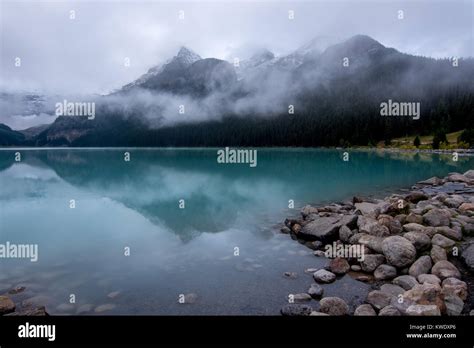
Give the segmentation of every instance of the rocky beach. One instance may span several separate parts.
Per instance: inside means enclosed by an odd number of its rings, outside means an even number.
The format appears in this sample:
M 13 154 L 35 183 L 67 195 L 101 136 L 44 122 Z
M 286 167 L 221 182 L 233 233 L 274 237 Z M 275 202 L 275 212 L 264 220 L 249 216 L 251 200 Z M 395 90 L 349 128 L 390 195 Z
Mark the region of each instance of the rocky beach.
M 319 258 L 328 258 L 325 268 L 308 270 L 315 282 L 307 289 L 297 289 L 289 297 L 289 303 L 280 310 L 282 315 L 291 315 L 418 316 L 449 316 L 474 315 L 474 309 L 472 296 L 474 267 L 474 169 L 463 174 L 450 172 L 445 178 L 435 177 L 419 182 L 409 190 L 381 199 L 355 197 L 350 201 L 320 206 L 305 206 L 301 211 L 301 217 L 286 219 L 281 231 L 314 250 L 314 255 Z M 352 306 L 339 297 L 324 297 L 324 286 L 337 281 L 346 275 L 371 286 L 363 304 Z

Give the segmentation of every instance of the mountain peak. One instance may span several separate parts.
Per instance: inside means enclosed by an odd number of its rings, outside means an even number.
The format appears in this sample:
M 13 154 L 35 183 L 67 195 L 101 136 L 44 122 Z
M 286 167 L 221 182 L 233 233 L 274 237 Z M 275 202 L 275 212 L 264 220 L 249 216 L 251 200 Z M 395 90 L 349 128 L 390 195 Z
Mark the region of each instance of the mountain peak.
M 203 59 L 197 54 L 191 50 L 186 47 L 182 46 L 179 50 L 177 55 L 176 58 L 180 60 L 184 63 L 191 64 L 197 61 Z
M 386 47 L 379 42 L 371 37 L 367 35 L 364 35 L 360 34 L 351 37 L 345 41 L 346 44 L 359 47 L 362 49 L 366 49 L 367 50 L 377 48 L 382 48 Z

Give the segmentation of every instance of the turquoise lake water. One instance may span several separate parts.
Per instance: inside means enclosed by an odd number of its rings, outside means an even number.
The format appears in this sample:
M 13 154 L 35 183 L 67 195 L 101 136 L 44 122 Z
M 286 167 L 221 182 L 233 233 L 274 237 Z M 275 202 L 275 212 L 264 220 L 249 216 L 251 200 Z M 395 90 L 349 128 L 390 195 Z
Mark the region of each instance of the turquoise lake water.
M 26 286 L 24 291 L 11 297 L 21 305 L 45 305 L 50 314 L 278 314 L 290 293 L 305 292 L 312 282 L 311 275 L 303 273 L 306 268 L 323 266 L 325 261 L 313 255 L 310 249 L 278 231 L 284 219 L 298 214 L 298 209 L 307 203 L 319 204 L 348 199 L 355 195 L 384 196 L 395 190 L 408 188 L 419 180 L 474 168 L 474 158 L 461 156 L 455 163 L 449 155 L 352 151 L 348 162 L 342 160 L 342 150 L 258 149 L 258 166 L 253 168 L 246 164 L 218 164 L 215 149 L 62 149 L 26 150 L 2 149 L 0 153 L 0 243 L 38 244 L 39 258 L 37 262 L 21 259 L 0 259 L 0 294 L 15 286 Z M 332 294 L 343 297 L 353 306 L 361 302 L 367 285 L 347 277 L 324 287 L 327 296 Z M 179 304 L 179 294 L 197 294 L 195 304 Z M 287 271 L 299 273 L 297 279 L 287 279 L 282 274 Z M 131 162 L 124 161 L 124 151 L 131 153 Z M 22 152 L 21 162 L 15 162 L 16 151 Z M 69 304 L 70 294 L 75 294 L 76 304 Z M 288 200 L 294 200 L 295 209 L 288 209 Z M 75 209 L 70 208 L 70 200 L 75 200 Z M 178 205 L 184 199 L 184 210 Z M 131 255 L 124 255 L 127 247 Z

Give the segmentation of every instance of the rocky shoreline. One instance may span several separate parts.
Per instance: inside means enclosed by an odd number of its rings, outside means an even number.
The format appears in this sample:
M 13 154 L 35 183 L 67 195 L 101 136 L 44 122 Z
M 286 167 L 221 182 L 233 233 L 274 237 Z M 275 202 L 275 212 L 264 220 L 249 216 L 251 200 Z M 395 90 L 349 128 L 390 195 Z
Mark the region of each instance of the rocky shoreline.
M 463 174 L 451 173 L 443 179 L 435 177 L 419 182 L 405 194 L 394 194 L 381 200 L 355 197 L 351 201 L 316 207 L 308 205 L 301 210 L 301 218 L 286 219 L 281 230 L 313 249 L 315 257 L 325 257 L 328 261 L 324 268 L 311 270 L 315 282 L 304 292 L 292 294 L 288 304 L 281 309 L 282 315 L 330 315 L 381 316 L 446 316 L 474 315 L 472 291 L 474 275 L 474 169 Z M 342 276 L 350 276 L 357 280 L 372 285 L 363 304 L 352 310 L 344 300 L 338 297 L 324 297 L 324 285 L 338 280 Z

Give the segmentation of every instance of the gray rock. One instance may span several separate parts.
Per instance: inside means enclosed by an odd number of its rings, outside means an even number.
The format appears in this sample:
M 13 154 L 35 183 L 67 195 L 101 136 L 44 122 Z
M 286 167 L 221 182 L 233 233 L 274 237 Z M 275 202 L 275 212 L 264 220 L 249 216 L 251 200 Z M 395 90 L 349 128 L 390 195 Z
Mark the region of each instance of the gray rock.
M 337 297 L 326 297 L 320 300 L 320 312 L 328 314 L 332 316 L 341 316 L 349 314 L 349 307 L 346 302 L 342 299 Z
M 470 272 L 474 272 L 474 243 L 473 243 L 463 250 L 461 254 L 462 259 L 470 270 L 472 271 Z
M 286 304 L 281 310 L 281 314 L 285 316 L 308 316 L 310 315 L 312 311 L 312 307 L 308 305 L 304 304 Z
M 301 210 L 301 214 L 303 218 L 305 218 L 310 215 L 313 214 L 318 214 L 318 210 L 317 208 L 310 205 L 305 205 Z
M 392 279 L 396 277 L 397 273 L 397 271 L 395 267 L 385 264 L 381 264 L 383 265 L 378 266 L 374 273 L 374 275 L 375 279 L 379 280 L 383 280 Z
M 422 232 L 407 232 L 402 236 L 411 242 L 415 247 L 416 249 L 420 251 L 428 249 L 431 245 L 431 241 L 430 237 L 426 234 Z
M 357 272 L 361 271 L 362 270 L 361 266 L 357 265 L 351 265 L 351 270 Z
M 280 229 L 281 233 L 288 234 L 291 232 L 290 228 L 289 228 L 286 226 L 285 226 Z
M 436 305 L 411 305 L 406 309 L 406 314 L 410 316 L 440 316 L 441 314 L 440 310 L 439 309 Z
M 338 257 L 335 257 L 337 258 L 332 259 L 329 264 L 329 270 L 333 273 L 340 275 L 347 273 L 350 269 L 350 266 L 346 259 Z
M 449 219 L 451 215 L 446 209 L 441 209 L 435 208 L 430 210 L 426 213 L 423 216 L 424 221 L 427 225 L 435 227 L 440 226 L 449 226 L 450 221 Z
M 329 283 L 333 282 L 336 278 L 336 275 L 333 273 L 323 269 L 322 269 L 320 270 L 319 270 L 313 274 L 313 278 L 319 283 Z
M 450 228 L 446 226 L 442 226 L 440 227 L 435 227 L 435 229 L 436 233 L 440 234 L 450 239 L 458 240 L 458 241 L 462 239 L 462 234 L 461 230 L 456 230 L 452 228 Z
M 28 316 L 46 316 L 50 315 L 46 312 L 45 306 L 40 307 L 26 308 L 22 308 L 21 310 L 9 313 L 4 316 L 23 316 L 21 317 Z
M 368 247 L 372 250 L 377 253 L 382 253 L 382 247 L 383 237 L 379 237 L 370 235 L 363 233 L 359 233 L 358 244 L 360 244 L 364 245 Z
M 372 306 L 369 304 L 363 304 L 359 306 L 355 309 L 354 316 L 376 316 L 376 313 Z
M 447 260 L 447 254 L 445 250 L 439 246 L 435 245 L 433 245 L 431 250 L 430 255 L 432 259 L 434 264 L 435 264 L 440 261 L 445 260 Z
M 390 264 L 396 267 L 404 267 L 409 265 L 415 261 L 416 255 L 416 250 L 412 243 L 408 240 L 400 236 L 392 236 L 385 238 L 382 242 L 382 251 L 388 262 Z
M 417 281 L 413 276 L 407 275 L 403 275 L 396 278 L 392 281 L 392 283 L 401 287 L 406 290 L 409 290 L 419 283 Z
M 446 308 L 446 314 L 449 316 L 459 316 L 463 310 L 464 304 L 463 300 L 459 297 L 455 295 L 448 295 L 444 297 L 444 301 Z
M 366 272 L 372 272 L 379 266 L 385 262 L 385 258 L 383 255 L 377 254 L 368 254 L 370 255 L 365 255 L 363 260 L 360 264 L 363 271 Z
M 444 249 L 450 248 L 454 246 L 456 244 L 455 241 L 452 240 L 440 234 L 435 234 L 432 239 L 431 242 L 433 245 L 436 245 Z
M 421 215 L 415 214 L 413 212 L 406 216 L 405 222 L 408 223 L 414 223 L 420 225 L 423 223 L 423 218 Z
M 340 227 L 339 232 L 339 238 L 342 242 L 347 243 L 349 243 L 350 238 L 355 234 L 352 230 L 347 227 L 347 226 L 344 225 Z
M 472 179 L 470 180 L 474 179 L 474 170 L 468 170 L 468 171 L 463 174 L 463 175 L 469 179 Z
M 456 278 L 460 279 L 461 277 L 459 270 L 450 262 L 446 260 L 442 260 L 444 261 L 440 261 L 436 262 L 432 268 L 432 269 L 431 273 L 437 276 L 442 280 L 446 279 L 447 278 Z
M 293 299 L 295 303 L 303 302 L 307 302 L 312 300 L 312 297 L 307 293 L 300 293 L 298 294 L 293 294 Z
M 311 284 L 311 285 L 307 292 L 313 298 L 317 299 L 321 298 L 324 292 L 324 290 L 320 285 L 316 284 Z
M 383 284 L 380 289 L 380 291 L 384 292 L 392 296 L 397 296 L 404 293 L 405 291 L 406 290 L 397 285 L 386 283 L 388 284 Z
M 329 316 L 329 314 L 324 313 L 316 311 L 312 311 L 310 315 L 311 316 Z
M 358 220 L 356 215 L 345 215 L 341 217 L 339 216 L 322 217 L 314 220 L 306 224 L 301 230 L 298 235 L 304 238 L 312 239 L 316 239 L 320 240 L 325 243 L 334 241 L 338 236 L 338 232 L 341 226 L 346 225 L 349 227 L 356 224 L 354 223 Z
M 392 298 L 393 297 L 389 294 L 385 292 L 383 292 L 379 290 L 376 290 L 372 291 L 368 294 L 366 302 L 370 304 L 377 309 L 381 309 L 389 305 Z
M 441 285 L 441 280 L 436 276 L 432 274 L 421 274 L 417 276 L 417 279 L 420 284 L 426 283 L 435 284 Z
M 408 232 L 418 232 L 423 231 L 426 227 L 420 224 L 416 223 L 408 223 L 404 225 L 403 224 L 403 229 Z
M 378 223 L 378 221 L 372 218 L 364 216 L 360 216 L 357 222 L 358 228 L 360 233 L 366 233 L 366 234 L 378 237 L 382 237 L 390 235 L 390 232 L 388 228 Z
M 454 278 L 447 278 L 443 280 L 442 285 L 442 291 L 444 295 L 455 295 L 459 297 L 464 301 L 467 300 L 468 294 L 468 288 L 467 283 L 458 279 Z
M 363 216 L 367 216 L 373 218 L 375 218 L 380 214 L 381 208 L 380 204 L 371 203 L 367 202 L 362 202 L 360 203 L 355 203 L 354 205 L 356 209 L 360 211 L 360 212 Z
M 391 305 L 388 305 L 380 310 L 379 312 L 379 316 L 401 316 L 401 314 L 399 310 L 395 307 Z
M 431 257 L 426 255 L 419 257 L 410 267 L 409 270 L 409 275 L 410 275 L 416 278 L 417 277 L 422 274 L 426 274 L 427 272 L 428 274 L 431 269 L 432 265 Z
M 442 184 L 443 182 L 443 180 L 437 177 L 433 177 L 423 181 L 419 181 L 417 184 L 424 185 L 430 185 L 437 186 Z
M 429 196 L 428 196 L 424 193 L 420 191 L 412 191 L 414 192 L 410 192 L 406 197 L 405 195 L 405 200 L 411 203 L 415 203 L 415 204 L 421 201 L 429 199 Z

